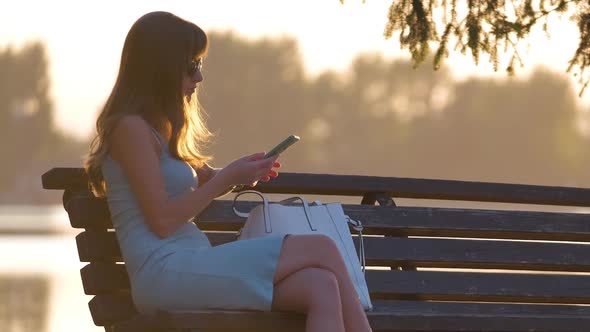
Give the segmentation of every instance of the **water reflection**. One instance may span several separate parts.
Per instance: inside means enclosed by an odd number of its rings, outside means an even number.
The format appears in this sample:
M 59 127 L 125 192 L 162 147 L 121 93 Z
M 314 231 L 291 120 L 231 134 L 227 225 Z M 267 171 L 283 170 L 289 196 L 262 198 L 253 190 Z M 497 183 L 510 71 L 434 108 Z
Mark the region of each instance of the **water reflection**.
M 0 207 L 0 332 L 104 332 L 104 328 L 95 327 L 88 308 L 88 301 L 92 298 L 84 294 L 79 271 L 84 265 L 78 258 L 75 236 L 78 232 L 70 228 L 67 216 L 61 206 L 41 207 Z
M 48 298 L 49 294 L 49 281 L 47 277 L 37 276 L 28 276 L 0 277 L 0 317 L 0 331 L 13 332 L 18 332 L 37 331 L 42 332 L 47 331 Z

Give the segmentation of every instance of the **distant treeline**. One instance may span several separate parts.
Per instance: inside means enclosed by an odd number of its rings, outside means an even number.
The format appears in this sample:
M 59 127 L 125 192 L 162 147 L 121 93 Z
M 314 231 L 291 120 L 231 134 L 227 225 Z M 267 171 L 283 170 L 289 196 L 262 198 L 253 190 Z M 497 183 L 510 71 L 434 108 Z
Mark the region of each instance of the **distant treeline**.
M 215 158 L 212 164 L 219 167 L 242 155 L 269 149 L 289 134 L 298 134 L 303 139 L 282 155 L 283 171 L 456 179 L 590 187 L 589 137 L 581 130 L 585 114 L 577 107 L 575 90 L 565 73 L 556 73 L 538 69 L 528 81 L 514 80 L 471 79 L 460 83 L 453 81 L 449 73 L 443 70 L 435 72 L 426 66 L 413 69 L 409 61 L 385 59 L 375 54 L 360 54 L 344 73 L 327 71 L 312 79 L 304 75 L 304 62 L 295 40 L 290 38 L 250 41 L 228 32 L 211 34 L 211 49 L 204 63 L 205 80 L 201 90 L 201 101 L 208 114 L 208 126 L 218 136 L 208 150 Z M 10 48 L 0 51 L 0 126 L 2 133 L 0 151 L 5 162 L 0 165 L 0 203 L 58 203 L 60 195 L 41 190 L 40 177 L 43 172 L 54 166 L 79 167 L 89 142 L 79 142 L 57 131 L 53 123 L 53 109 L 47 93 L 50 84 L 44 47 L 36 42 L 17 51 Z

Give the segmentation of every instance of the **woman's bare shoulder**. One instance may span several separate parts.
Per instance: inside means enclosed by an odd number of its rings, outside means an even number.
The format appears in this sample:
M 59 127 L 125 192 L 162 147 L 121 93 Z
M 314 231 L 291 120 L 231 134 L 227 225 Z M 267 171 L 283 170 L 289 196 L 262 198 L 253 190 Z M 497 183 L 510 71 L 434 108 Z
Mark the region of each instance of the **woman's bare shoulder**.
M 130 115 L 125 115 L 119 118 L 116 122 L 113 127 L 113 133 L 123 134 L 126 133 L 135 133 L 144 132 L 149 130 L 149 125 L 140 115 L 132 114 L 128 114 Z
M 158 143 L 152 133 L 149 124 L 140 115 L 126 115 L 122 117 L 114 124 L 113 129 L 108 138 L 111 148 L 111 154 L 114 159 L 120 159 L 116 157 L 128 153 L 141 151 L 146 152 L 152 151 L 157 154 L 159 153 L 159 148 Z

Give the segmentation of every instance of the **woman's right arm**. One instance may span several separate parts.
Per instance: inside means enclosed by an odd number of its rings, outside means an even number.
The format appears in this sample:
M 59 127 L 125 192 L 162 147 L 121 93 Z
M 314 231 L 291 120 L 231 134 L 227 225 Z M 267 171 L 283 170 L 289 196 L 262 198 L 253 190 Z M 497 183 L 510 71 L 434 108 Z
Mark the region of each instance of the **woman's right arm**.
M 182 225 L 205 209 L 211 201 L 224 192 L 227 188 L 233 184 L 231 177 L 223 174 L 218 174 L 201 186 L 193 190 L 189 190 L 172 198 L 168 198 L 164 180 L 161 174 L 159 161 L 160 147 L 147 123 L 140 116 L 127 116 L 119 120 L 110 137 L 110 156 L 117 161 L 122 168 L 148 225 L 153 232 L 160 237 L 164 238 L 173 233 Z

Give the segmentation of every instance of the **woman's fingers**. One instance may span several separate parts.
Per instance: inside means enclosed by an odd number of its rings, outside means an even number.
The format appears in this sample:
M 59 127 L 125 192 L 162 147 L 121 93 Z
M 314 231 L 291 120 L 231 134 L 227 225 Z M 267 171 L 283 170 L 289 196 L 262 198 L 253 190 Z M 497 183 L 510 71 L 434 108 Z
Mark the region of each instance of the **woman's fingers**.
M 260 178 L 260 180 L 264 182 L 268 182 L 271 178 L 275 178 L 278 177 L 279 173 L 275 170 L 273 170 L 271 169 Z
M 270 179 L 278 176 L 278 172 L 272 168 L 280 168 L 281 164 L 275 160 L 279 157 L 275 155 L 275 157 L 267 159 L 256 160 L 253 162 L 257 163 L 257 167 L 258 169 L 256 178 L 261 179 L 258 181 L 268 182 Z
M 265 152 L 259 152 L 252 154 L 248 156 L 247 155 L 248 160 L 260 160 L 264 158 Z
M 273 178 L 276 178 L 278 176 L 278 172 L 274 171 L 270 171 L 269 173 L 261 178 L 261 181 L 266 182 L 270 181 L 272 177 Z

